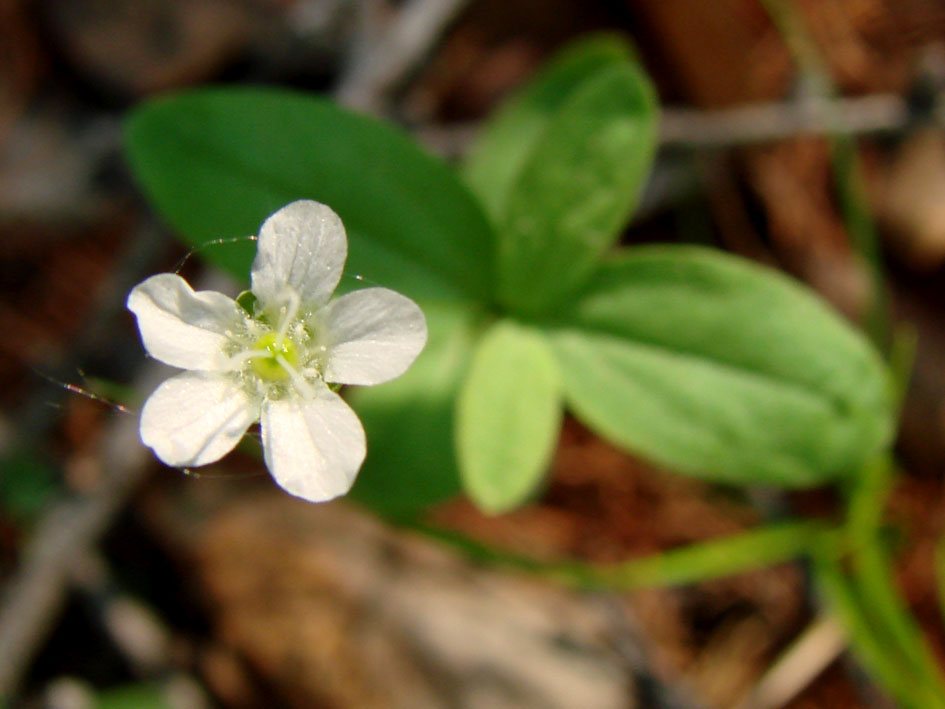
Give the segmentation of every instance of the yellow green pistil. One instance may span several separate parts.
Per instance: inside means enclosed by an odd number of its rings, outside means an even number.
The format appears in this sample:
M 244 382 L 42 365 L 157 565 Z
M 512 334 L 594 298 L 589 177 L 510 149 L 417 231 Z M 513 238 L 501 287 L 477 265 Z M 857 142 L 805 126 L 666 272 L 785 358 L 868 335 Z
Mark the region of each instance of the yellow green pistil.
M 288 339 L 284 337 L 280 339 L 277 333 L 271 332 L 262 336 L 257 340 L 252 349 L 260 354 L 251 358 L 251 364 L 255 373 L 264 379 L 272 381 L 280 381 L 290 378 L 290 373 L 278 359 L 280 354 L 285 363 L 294 368 L 298 363 L 298 352 L 296 346 Z

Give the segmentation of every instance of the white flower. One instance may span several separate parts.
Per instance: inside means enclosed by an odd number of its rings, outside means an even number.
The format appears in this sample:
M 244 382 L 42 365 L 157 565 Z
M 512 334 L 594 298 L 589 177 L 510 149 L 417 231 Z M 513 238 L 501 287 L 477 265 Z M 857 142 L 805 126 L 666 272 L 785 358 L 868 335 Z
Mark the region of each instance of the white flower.
M 339 281 L 347 254 L 347 240 L 341 220 L 328 206 L 304 199 L 287 205 L 268 218 L 259 230 L 257 253 L 251 272 L 251 291 L 256 299 L 253 316 L 225 294 L 210 291 L 196 292 L 177 274 L 157 274 L 132 289 L 126 305 L 135 314 L 144 344 L 150 355 L 167 364 L 187 370 L 163 382 L 146 401 L 140 416 L 140 436 L 165 464 L 182 467 L 212 463 L 233 449 L 253 422 L 260 420 L 265 463 L 278 484 L 290 493 L 311 501 L 325 501 L 349 491 L 366 454 L 365 434 L 358 417 L 328 383 L 364 385 L 378 384 L 403 374 L 426 343 L 427 329 L 421 309 L 410 299 L 385 288 L 366 288 L 328 301 Z

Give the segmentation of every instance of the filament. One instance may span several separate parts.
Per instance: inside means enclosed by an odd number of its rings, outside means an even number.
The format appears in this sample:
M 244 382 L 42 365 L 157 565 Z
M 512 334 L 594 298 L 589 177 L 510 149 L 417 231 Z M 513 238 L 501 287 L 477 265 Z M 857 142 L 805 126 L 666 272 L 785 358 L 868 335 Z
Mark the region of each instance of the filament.
M 315 398 L 315 391 L 304 378 L 286 359 L 282 354 L 276 354 L 276 360 L 288 374 L 296 388 L 303 396 L 306 401 L 310 401 Z

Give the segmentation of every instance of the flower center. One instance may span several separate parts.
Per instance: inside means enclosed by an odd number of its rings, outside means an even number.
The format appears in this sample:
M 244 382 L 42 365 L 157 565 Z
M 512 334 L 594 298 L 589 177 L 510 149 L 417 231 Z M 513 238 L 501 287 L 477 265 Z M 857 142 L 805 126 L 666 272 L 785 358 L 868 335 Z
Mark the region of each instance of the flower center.
M 292 368 L 298 365 L 298 351 L 292 341 L 274 332 L 270 332 L 261 336 L 255 343 L 252 350 L 263 353 L 251 358 L 251 364 L 255 373 L 262 378 L 271 381 L 281 381 L 290 378 L 290 372 L 278 360 L 280 355 Z

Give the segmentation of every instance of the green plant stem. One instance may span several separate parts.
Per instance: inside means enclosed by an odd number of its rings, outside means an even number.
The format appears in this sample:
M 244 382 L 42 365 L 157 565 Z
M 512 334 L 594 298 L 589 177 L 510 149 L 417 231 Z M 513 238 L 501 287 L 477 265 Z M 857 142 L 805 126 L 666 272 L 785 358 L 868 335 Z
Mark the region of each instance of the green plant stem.
M 853 247 L 863 259 L 870 281 L 870 301 L 867 308 L 864 326 L 874 342 L 886 354 L 892 343 L 889 309 L 889 291 L 883 263 L 878 232 L 868 203 L 862 165 L 854 138 L 848 134 L 836 132 L 831 136 L 832 165 L 844 219 Z
M 857 657 L 875 680 L 906 709 L 926 709 L 941 706 L 930 694 L 912 668 L 901 655 L 890 651 L 871 623 L 870 613 L 857 593 L 855 584 L 843 570 L 842 565 L 829 553 L 817 553 L 814 557 L 814 575 L 819 589 L 846 629 L 852 646 Z
M 901 410 L 906 397 L 913 373 L 917 349 L 918 335 L 915 326 L 910 323 L 901 323 L 895 328 L 893 340 L 888 359 L 894 403 L 897 410 Z
M 894 584 L 892 565 L 886 553 L 881 535 L 882 512 L 894 481 L 892 459 L 882 457 L 865 466 L 849 492 L 847 519 L 840 544 L 832 548 L 828 545 L 818 548 L 813 555 L 815 576 L 824 595 L 847 629 L 854 653 L 880 685 L 903 706 L 912 709 L 945 709 L 945 683 L 932 651 Z
M 882 512 L 894 482 L 892 460 L 883 457 L 866 466 L 850 496 L 847 526 L 851 552 L 851 579 L 864 603 L 864 611 L 870 616 L 874 632 L 887 639 L 886 652 L 890 653 L 898 651 L 936 702 L 925 706 L 945 706 L 945 682 L 933 652 L 894 584 L 894 572 L 881 535 Z
M 483 562 L 526 571 L 534 575 L 583 590 L 631 591 L 647 588 L 685 585 L 745 572 L 806 556 L 813 560 L 815 575 L 822 591 L 849 632 L 853 650 L 876 679 L 902 705 L 910 709 L 945 709 L 945 684 L 930 647 L 894 585 L 891 564 L 883 548 L 880 526 L 887 496 L 893 484 L 891 459 L 881 458 L 865 468 L 850 494 L 847 520 L 842 528 L 811 520 L 783 522 L 617 564 L 592 564 L 574 561 L 542 561 L 516 553 L 495 549 L 455 532 L 419 524 L 414 527 Z
M 837 532 L 829 525 L 819 521 L 804 520 L 767 525 L 723 538 L 702 542 L 634 560 L 608 565 L 569 561 L 541 561 L 511 552 L 493 549 L 461 534 L 427 526 L 415 526 L 420 530 L 450 545 L 477 560 L 521 570 L 571 586 L 587 590 L 631 591 L 646 588 L 683 585 L 755 570 L 811 554 Z

